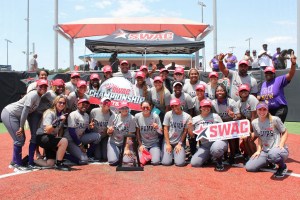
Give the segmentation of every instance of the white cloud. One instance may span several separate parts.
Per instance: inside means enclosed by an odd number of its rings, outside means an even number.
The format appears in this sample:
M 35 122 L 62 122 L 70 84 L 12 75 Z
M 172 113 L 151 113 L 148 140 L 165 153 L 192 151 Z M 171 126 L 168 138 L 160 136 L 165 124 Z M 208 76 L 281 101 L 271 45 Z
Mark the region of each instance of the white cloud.
M 100 1 L 95 3 L 95 7 L 102 9 L 103 9 L 111 5 L 113 3 L 111 1 L 107 0 L 102 0 Z
M 140 0 L 123 0 L 119 1 L 119 4 L 119 5 L 121 5 L 114 10 L 109 13 L 114 17 L 126 17 L 142 15 L 145 16 L 145 15 L 150 13 L 150 11 L 147 7 L 145 2 Z
M 80 5 L 75 5 L 75 10 L 77 11 L 84 10 L 86 8 L 84 6 Z
M 270 37 L 266 39 L 265 38 L 266 43 L 273 44 L 291 44 L 295 42 L 296 41 L 292 38 L 294 37 L 288 36 L 273 36 L 275 37 Z
M 291 21 L 287 20 L 281 20 L 279 21 L 274 21 L 273 23 L 278 25 L 285 26 L 296 26 L 296 22 Z

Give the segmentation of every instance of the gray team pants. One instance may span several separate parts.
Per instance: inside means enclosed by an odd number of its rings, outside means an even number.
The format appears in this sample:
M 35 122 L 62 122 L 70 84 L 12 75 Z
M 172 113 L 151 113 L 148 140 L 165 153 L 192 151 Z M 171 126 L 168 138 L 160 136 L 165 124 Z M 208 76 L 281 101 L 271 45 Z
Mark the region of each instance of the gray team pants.
M 115 144 L 110 142 L 110 138 L 109 137 L 107 144 L 107 158 L 110 165 L 114 166 L 118 164 L 119 162 L 119 155 L 121 151 L 123 144 L 119 146 L 118 146 Z M 123 158 L 123 162 L 125 163 L 129 163 L 133 161 L 133 159 L 127 156 L 124 156 Z
M 70 136 L 66 138 L 68 139 L 68 145 L 67 150 L 71 155 L 77 158 L 80 165 L 87 164 L 88 162 L 88 158 L 87 154 L 81 151 L 80 147 L 76 144 L 74 143 Z M 93 133 L 86 133 L 82 136 L 81 136 L 80 140 L 84 145 L 94 143 L 94 144 L 98 144 L 99 143 L 101 139 L 100 134 L 92 132 Z
M 199 147 L 197 151 L 192 157 L 191 162 L 191 166 L 194 167 L 201 167 L 210 157 L 210 156 L 214 159 L 216 159 L 221 158 L 224 154 L 225 150 L 226 152 L 228 148 L 228 141 L 218 140 L 220 141 L 211 142 L 203 144 Z
M 160 163 L 161 149 L 160 151 L 159 144 L 157 143 L 155 144 L 154 144 L 150 147 L 149 148 L 145 147 L 150 153 L 152 158 L 151 159 L 151 164 L 154 165 L 159 165 Z M 139 157 L 140 159 L 142 155 L 140 151 L 139 153 Z
M 16 133 L 19 130 L 20 126 L 20 119 L 16 117 L 13 115 L 11 115 L 8 110 L 4 108 L 2 111 L 1 115 L 1 119 L 3 123 L 8 131 L 14 142 L 14 145 L 19 146 L 23 146 L 25 142 L 26 136 L 25 138 L 25 134 L 21 135 L 22 136 L 17 136 Z
M 171 153 L 168 153 L 166 150 L 166 144 L 164 141 L 163 145 L 163 149 L 162 162 L 161 160 L 162 165 L 168 166 L 172 165 L 173 158 L 174 156 L 174 162 L 176 166 L 180 166 L 180 167 L 185 165 L 185 150 L 183 145 L 181 151 L 177 154 L 174 149 L 177 144 L 171 145 L 173 149 Z
M 245 167 L 248 172 L 255 172 L 259 170 L 261 168 L 267 166 L 268 163 L 278 164 L 287 160 L 289 153 L 287 148 L 282 149 L 282 150 L 278 147 L 273 147 L 267 152 L 262 151 L 259 156 L 258 158 L 253 158 L 255 159 L 249 158 L 251 159 L 247 162 Z

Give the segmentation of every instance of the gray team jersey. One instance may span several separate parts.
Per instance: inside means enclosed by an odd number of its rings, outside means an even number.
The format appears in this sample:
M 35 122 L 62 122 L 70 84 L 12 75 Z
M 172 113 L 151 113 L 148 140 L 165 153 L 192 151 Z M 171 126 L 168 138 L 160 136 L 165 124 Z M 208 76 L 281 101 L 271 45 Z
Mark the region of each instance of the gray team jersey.
M 221 118 L 224 122 L 231 121 L 232 121 L 232 118 L 228 115 L 227 110 L 227 109 L 231 109 L 234 113 L 235 114 L 239 114 L 240 112 L 237 106 L 236 101 L 230 98 L 227 98 L 227 102 L 226 100 L 223 104 L 218 103 L 218 100 L 216 99 L 212 101 L 212 105 L 215 111 Z
M 133 84 L 135 84 L 135 72 L 131 71 L 126 72 L 128 73 L 124 73 L 120 72 L 114 73 L 114 77 L 123 77 L 129 81 Z
M 67 100 L 67 108 L 71 110 L 71 111 L 75 111 L 77 109 L 77 105 L 78 99 L 79 98 L 76 91 L 74 92 L 72 92 L 68 95 Z M 82 99 L 86 99 L 89 100 L 89 96 L 86 94 L 85 93 Z
M 155 87 L 151 87 L 153 88 L 150 88 L 148 93 L 150 101 L 152 102 L 154 106 L 160 110 L 160 111 L 164 113 L 166 109 L 167 108 L 165 107 L 170 105 L 171 95 L 169 91 L 165 87 L 164 94 L 164 103 L 162 106 L 160 103 L 160 94 L 156 91 Z
M 158 124 L 159 129 L 163 128 L 162 127 L 160 119 L 158 115 L 156 114 L 152 114 L 148 117 L 144 117 L 143 114 L 143 113 L 138 113 L 135 115 L 136 125 L 139 128 L 141 137 L 142 143 L 145 147 L 149 148 L 154 144 L 155 144 L 159 142 L 159 134 L 156 129 L 153 128 L 152 124 L 154 123 Z
M 48 110 L 44 113 L 42 121 L 39 129 L 38 129 L 36 134 L 39 135 L 45 134 L 44 133 L 44 129 L 47 125 L 51 125 L 53 121 L 59 119 L 59 118 L 54 111 L 49 109 L 50 110 Z M 56 136 L 57 136 L 59 131 L 62 126 L 63 128 L 64 123 L 60 122 L 60 124 L 55 128 L 54 128 L 53 132 L 49 133 Z M 63 112 L 62 114 L 64 114 Z
M 35 111 L 39 104 L 41 99 L 42 98 L 38 95 L 37 90 L 33 90 L 26 94 L 23 98 L 18 101 L 8 105 L 5 107 L 9 112 L 11 114 L 17 117 L 20 117 L 22 113 L 24 106 L 29 107 L 29 111 L 28 114 L 33 113 L 31 112 Z
M 244 77 L 239 76 L 239 74 L 237 71 L 229 70 L 228 79 L 229 77 L 230 83 L 230 90 L 229 95 L 233 100 L 237 101 L 240 99 L 238 91 L 238 87 L 242 84 L 246 84 L 249 86 L 251 95 L 252 94 L 257 94 L 258 92 L 258 88 L 256 79 L 248 75 Z
M 135 94 L 136 96 L 140 96 L 143 97 L 144 95 L 144 89 L 143 88 L 139 88 L 135 85 L 137 84 L 133 85 L 133 90 L 134 88 Z M 147 90 L 148 92 L 149 88 L 147 85 Z M 148 98 L 149 94 L 148 96 L 145 97 Z
M 27 92 L 26 93 L 30 92 L 30 91 L 38 89 L 37 88 L 37 81 L 35 81 L 30 84 L 29 85 L 27 88 Z M 50 83 L 48 80 L 48 84 L 49 86 L 47 88 L 47 92 L 50 88 Z
M 186 79 L 184 84 L 183 87 L 183 92 L 184 92 L 190 95 L 192 98 L 196 96 L 196 90 L 195 90 L 197 85 L 200 84 L 202 84 L 206 86 L 207 84 L 205 82 L 198 80 L 198 82 L 197 83 L 193 85 L 190 83 L 190 79 Z
M 154 80 L 151 78 L 149 77 L 145 79 L 146 83 L 148 87 L 148 88 L 152 88 L 154 84 Z
M 256 97 L 250 94 L 248 98 L 245 102 L 241 102 L 241 101 L 240 99 L 237 103 L 238 108 L 240 109 L 240 113 L 247 119 L 251 119 L 251 114 L 252 116 L 251 112 L 256 111 L 256 106 L 259 102 Z
M 194 104 L 193 108 L 195 115 L 199 115 L 200 113 L 200 103 L 198 97 L 197 96 L 193 98 L 193 104 Z M 207 99 L 209 98 L 204 98 Z
M 65 90 L 71 91 L 70 92 L 70 93 L 73 92 L 75 92 L 77 88 L 77 86 L 72 84 L 71 82 L 67 82 L 66 84 L 65 82 Z
M 207 117 L 203 117 L 200 115 L 197 116 L 192 118 L 193 130 L 199 130 L 201 125 L 202 125 L 202 128 L 204 128 L 211 124 L 220 123 L 222 123 L 223 122 L 221 118 L 218 114 L 214 113 L 210 113 Z M 202 145 L 208 143 L 209 141 L 204 139 L 200 141 Z
M 94 127 L 93 131 L 98 133 L 103 137 L 107 136 L 107 127 L 110 116 L 114 113 L 110 112 L 104 114 L 102 111 L 102 107 L 98 107 L 100 108 L 95 108 L 91 110 L 90 116 L 90 120 L 94 119 L 95 126 Z
M 174 114 L 176 113 L 171 110 L 166 113 L 164 118 L 163 125 L 168 126 L 169 126 L 169 134 L 170 144 L 172 145 L 176 144 L 181 141 L 180 140 L 182 136 L 184 130 L 185 128 L 186 130 L 188 121 L 191 119 L 190 115 L 184 112 L 183 111 L 181 115 Z
M 262 142 L 262 149 L 264 152 L 268 152 L 272 147 L 277 147 L 280 143 L 280 134 L 284 132 L 286 128 L 280 119 L 276 116 L 272 116 L 272 122 L 268 119 L 267 118 L 264 122 L 260 122 L 258 118 L 254 119 L 252 123 L 254 134 L 260 138 Z
M 215 98 L 215 88 L 212 87 L 210 83 L 208 83 L 206 89 L 206 95 L 209 99 L 214 100 Z
M 52 106 L 54 98 L 55 99 L 57 95 L 53 90 L 51 90 L 47 92 L 41 97 L 41 99 L 40 103 L 37 109 L 36 108 L 36 112 L 40 113 L 41 114 Z
M 193 108 L 194 106 L 193 100 L 192 99 L 190 95 L 186 93 L 182 92 L 180 97 L 179 98 L 182 107 L 184 112 L 188 112 L 188 110 Z M 171 99 L 176 98 L 174 93 L 172 94 L 171 95 Z
M 113 134 L 110 137 L 110 142 L 118 146 L 121 146 L 123 143 L 124 135 L 130 133 L 134 133 L 136 130 L 136 124 L 134 118 L 131 114 L 128 114 L 128 116 L 122 119 L 120 114 L 116 114 L 111 116 L 108 122 L 108 126 L 113 126 L 114 130 Z
M 82 135 L 83 135 L 85 131 L 89 126 L 89 115 L 86 113 L 83 114 L 85 115 L 79 114 L 81 113 L 77 110 L 72 112 L 71 112 L 68 117 L 68 128 L 75 128 L 76 132 L 76 133 L 79 139 Z M 72 138 L 69 133 L 68 129 L 66 129 L 65 136 L 68 140 L 72 140 Z

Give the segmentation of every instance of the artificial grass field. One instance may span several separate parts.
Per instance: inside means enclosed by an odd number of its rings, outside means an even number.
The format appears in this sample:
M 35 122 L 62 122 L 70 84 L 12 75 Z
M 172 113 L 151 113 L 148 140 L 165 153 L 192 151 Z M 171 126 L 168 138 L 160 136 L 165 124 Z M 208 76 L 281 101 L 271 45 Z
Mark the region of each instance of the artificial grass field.
M 298 134 L 300 135 L 300 122 L 285 122 L 285 124 L 287 128 L 289 133 Z M 4 123 L 0 123 L 0 134 L 5 133 L 7 133 L 7 131 L 4 125 L 2 124 Z

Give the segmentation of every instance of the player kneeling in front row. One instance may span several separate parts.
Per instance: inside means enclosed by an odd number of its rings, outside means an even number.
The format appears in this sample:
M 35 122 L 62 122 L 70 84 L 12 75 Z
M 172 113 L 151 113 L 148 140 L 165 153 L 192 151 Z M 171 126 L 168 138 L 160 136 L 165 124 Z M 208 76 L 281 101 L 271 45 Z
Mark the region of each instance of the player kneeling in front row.
M 257 171 L 261 168 L 268 165 L 268 161 L 270 163 L 276 164 L 279 166 L 277 170 L 274 174 L 275 178 L 283 178 L 287 171 L 287 167 L 285 161 L 288 157 L 288 150 L 285 145 L 288 135 L 287 130 L 281 120 L 277 116 L 273 116 L 269 113 L 267 103 L 261 102 L 256 106 L 257 110 L 258 118 L 252 121 L 253 130 L 254 132 L 253 134 L 258 137 L 258 141 L 257 150 L 252 156 L 250 160 L 246 164 L 246 170 L 249 172 L 253 172 Z
M 223 171 L 224 170 L 224 166 L 222 162 L 222 158 L 224 154 L 224 153 L 228 148 L 228 142 L 226 141 L 220 140 L 212 142 L 203 139 L 202 141 L 201 139 L 201 144 L 197 151 L 193 156 L 191 160 L 191 163 L 192 167 L 201 167 L 210 157 L 214 160 L 216 161 L 216 165 L 215 170 L 219 171 Z M 189 124 L 188 130 L 190 135 L 193 134 L 193 130 L 197 131 L 201 129 L 205 130 L 206 126 L 210 124 L 221 123 L 223 122 L 221 118 L 218 114 L 214 113 L 211 112 L 211 109 L 212 105 L 211 101 L 207 99 L 203 99 L 200 103 L 200 115 L 197 116 L 192 118 L 192 123 Z
M 66 151 L 67 145 L 68 147 L 68 142 L 66 138 L 62 138 L 63 132 L 63 124 L 66 119 L 64 112 L 66 105 L 66 97 L 60 95 L 54 99 L 52 108 L 46 110 L 43 116 L 40 128 L 37 131 L 37 143 L 40 147 L 44 148 L 47 160 L 41 159 L 36 160 L 35 163 L 40 166 L 45 167 L 52 167 L 55 165 L 56 169 L 65 171 L 69 171 L 69 167 L 63 164 L 63 158 Z M 56 163 L 55 161 L 56 158 Z

